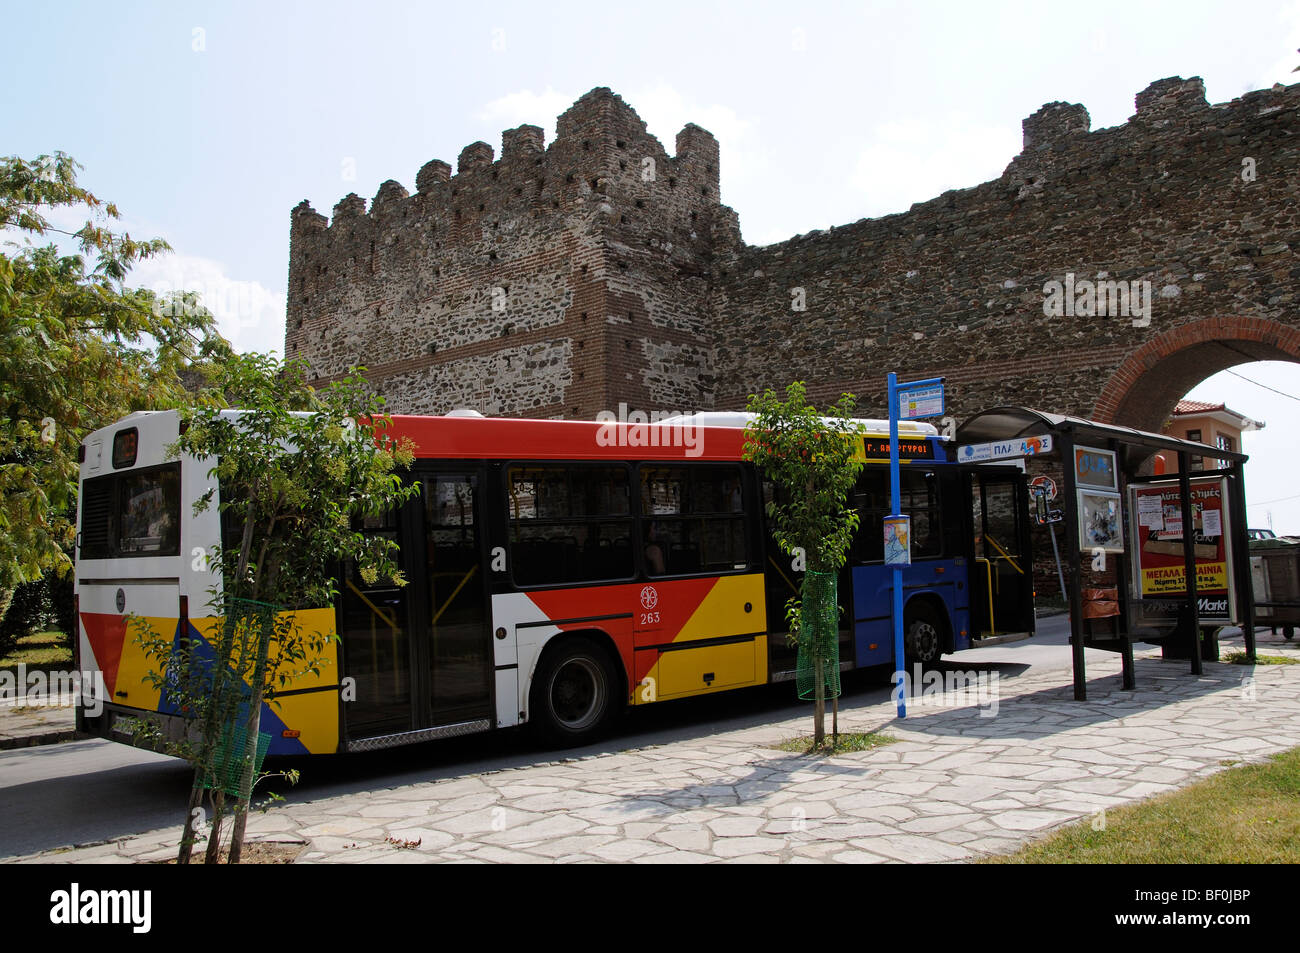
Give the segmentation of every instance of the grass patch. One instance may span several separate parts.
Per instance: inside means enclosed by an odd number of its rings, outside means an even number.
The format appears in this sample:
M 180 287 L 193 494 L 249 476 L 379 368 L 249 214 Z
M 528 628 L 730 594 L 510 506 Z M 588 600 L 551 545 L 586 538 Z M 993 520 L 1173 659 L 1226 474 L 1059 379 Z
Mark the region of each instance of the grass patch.
M 0 670 L 17 671 L 17 667 L 20 663 L 26 665 L 29 670 L 41 669 L 47 671 L 70 668 L 73 661 L 73 654 L 69 644 L 70 638 L 66 634 L 56 631 L 48 631 L 29 635 L 18 639 L 15 649 L 0 659 Z
M 1223 658 L 1224 662 L 1241 665 L 1253 664 L 1262 665 L 1279 665 L 1300 664 L 1300 659 L 1282 656 L 1268 655 L 1257 655 L 1254 663 L 1248 662 L 1247 653 L 1243 651 L 1227 653 Z
M 1300 749 L 1293 749 L 1262 763 L 1233 768 L 1185 788 L 1139 804 L 1119 808 L 1071 826 L 1014 853 L 981 860 L 988 863 L 1225 864 L 1300 863 Z
M 840 733 L 834 741 L 831 734 L 826 735 L 821 746 L 814 746 L 812 735 L 799 736 L 780 743 L 774 746 L 780 750 L 805 755 L 828 755 L 869 750 L 898 742 L 897 738 L 877 732 L 850 732 Z

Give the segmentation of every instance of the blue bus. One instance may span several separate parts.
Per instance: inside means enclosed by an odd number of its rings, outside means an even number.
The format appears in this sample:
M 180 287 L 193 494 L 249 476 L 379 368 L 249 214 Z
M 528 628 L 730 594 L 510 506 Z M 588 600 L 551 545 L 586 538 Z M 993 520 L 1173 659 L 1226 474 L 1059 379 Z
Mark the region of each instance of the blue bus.
M 910 423 L 900 435 L 901 511 L 911 517 L 912 563 L 903 569 L 905 664 L 931 665 L 948 653 L 1032 637 L 1035 625 L 1033 572 L 1027 479 L 1019 465 L 957 464 L 954 444 L 929 425 Z M 895 666 L 892 616 L 893 566 L 885 566 L 882 522 L 890 512 L 888 423 L 883 420 L 860 420 L 865 463 L 849 502 L 859 513 L 860 525 L 838 582 L 841 669 Z M 768 631 L 785 631 L 784 605 L 798 590 L 801 577 L 769 535 L 766 568 Z M 793 678 L 796 654 L 782 639 L 770 639 L 772 681 Z M 772 500 L 773 486 L 763 484 L 764 502 Z

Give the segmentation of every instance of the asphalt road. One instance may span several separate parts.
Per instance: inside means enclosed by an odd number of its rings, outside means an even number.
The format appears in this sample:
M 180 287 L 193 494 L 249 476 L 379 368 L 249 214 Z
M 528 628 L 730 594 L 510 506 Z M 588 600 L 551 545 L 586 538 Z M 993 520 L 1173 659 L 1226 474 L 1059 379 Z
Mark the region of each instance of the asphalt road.
M 18 856 L 69 845 L 100 842 L 182 823 L 192 775 L 181 761 L 107 741 L 89 740 L 0 752 L 0 857 Z M 647 707 L 631 711 L 615 737 L 599 744 L 562 753 L 538 750 L 527 735 L 513 730 L 358 755 L 272 762 L 301 770 L 302 779 L 296 787 L 269 785 L 289 801 L 305 801 L 553 760 L 558 756 L 578 756 L 705 737 L 718 732 L 797 716 L 810 708 L 793 700 L 792 686 L 788 683 Z M 1039 621 L 1039 634 L 1032 640 L 957 653 L 945 663 L 949 668 L 996 668 L 1001 679 L 1012 679 L 1028 670 L 1068 669 L 1071 663 L 1065 615 Z M 845 677 L 841 710 L 877 704 L 890 698 L 887 673 L 868 670 Z M 1088 649 L 1088 659 L 1103 658 L 1106 653 Z

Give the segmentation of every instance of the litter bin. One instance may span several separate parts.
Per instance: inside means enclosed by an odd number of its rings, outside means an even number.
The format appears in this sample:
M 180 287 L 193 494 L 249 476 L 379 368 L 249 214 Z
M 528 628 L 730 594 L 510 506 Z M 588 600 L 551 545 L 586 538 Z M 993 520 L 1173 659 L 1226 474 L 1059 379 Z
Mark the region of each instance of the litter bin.
M 1252 540 L 1249 547 L 1252 571 L 1253 591 L 1256 604 L 1256 624 L 1269 626 L 1275 635 L 1280 629 L 1287 640 L 1294 639 L 1296 627 L 1300 625 L 1300 537 L 1280 537 L 1274 539 Z

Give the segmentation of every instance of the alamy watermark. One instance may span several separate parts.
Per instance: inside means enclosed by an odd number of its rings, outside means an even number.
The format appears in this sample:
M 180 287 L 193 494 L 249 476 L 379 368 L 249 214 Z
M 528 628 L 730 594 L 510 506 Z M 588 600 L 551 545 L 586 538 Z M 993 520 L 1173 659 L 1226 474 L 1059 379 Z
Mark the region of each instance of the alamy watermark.
M 150 288 L 154 296 L 153 313 L 161 317 L 193 317 L 207 311 L 218 319 L 242 327 L 256 327 L 264 321 L 270 321 L 278 314 L 282 316 L 286 305 L 286 293 L 269 291 L 253 281 L 234 280 L 219 276 L 204 276 L 197 274 L 175 282 L 166 278 L 157 279 Z
M 1043 313 L 1048 317 L 1078 316 L 1130 317 L 1134 327 L 1150 326 L 1152 313 L 1152 295 L 1151 282 L 1147 280 L 1110 280 L 1104 272 L 1098 274 L 1098 280 L 1079 279 L 1071 272 L 1066 274 L 1064 282 L 1053 280 L 1046 282 L 1043 287 L 1044 298 Z
M 51 923 L 57 925 L 127 925 L 137 934 L 149 933 L 151 929 L 152 890 L 146 889 L 83 889 L 78 882 L 72 882 L 67 890 L 56 890 L 50 894 L 51 907 L 49 917 Z
M 650 411 L 630 410 L 625 402 L 620 402 L 617 413 L 610 411 L 600 411 L 596 416 L 596 421 L 601 424 L 596 436 L 597 445 L 603 447 L 682 447 L 687 457 L 697 457 L 703 454 L 703 428 L 692 422 L 689 414 L 677 411 Z
M 900 692 L 905 692 L 908 705 L 918 707 L 954 708 L 973 704 L 981 707 L 980 718 L 996 717 L 999 708 L 1000 692 L 999 672 L 995 671 L 923 671 L 922 664 L 916 663 L 911 673 L 905 669 L 894 673 L 891 699 L 895 707 L 900 703 Z
M 102 671 L 61 671 L 47 672 L 43 670 L 28 671 L 26 663 L 19 663 L 16 671 L 8 670 L 0 671 L 0 704 L 12 704 L 25 707 L 57 707 L 69 704 L 84 707 L 88 716 L 95 717 L 101 714 L 108 695 Z

